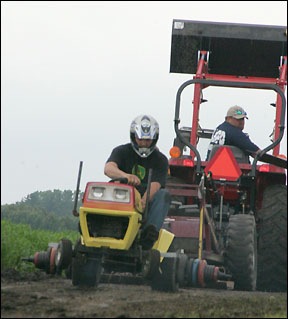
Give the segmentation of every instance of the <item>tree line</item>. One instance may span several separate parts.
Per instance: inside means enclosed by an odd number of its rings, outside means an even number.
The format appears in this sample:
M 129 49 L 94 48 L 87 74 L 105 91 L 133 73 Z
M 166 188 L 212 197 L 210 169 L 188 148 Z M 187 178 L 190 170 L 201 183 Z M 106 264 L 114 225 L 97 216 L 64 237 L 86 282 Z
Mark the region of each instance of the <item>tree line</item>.
M 19 202 L 12 204 L 1 205 L 1 219 L 8 219 L 17 224 L 20 223 L 30 225 L 31 229 L 40 229 L 54 231 L 56 232 L 64 230 L 72 230 L 77 231 L 79 219 L 72 215 L 72 211 L 74 207 L 75 192 L 68 190 L 60 191 L 62 190 L 54 189 L 56 190 L 41 191 L 37 191 L 28 195 Z M 80 193 L 79 196 L 77 208 L 78 212 L 82 203 L 81 200 L 84 193 Z

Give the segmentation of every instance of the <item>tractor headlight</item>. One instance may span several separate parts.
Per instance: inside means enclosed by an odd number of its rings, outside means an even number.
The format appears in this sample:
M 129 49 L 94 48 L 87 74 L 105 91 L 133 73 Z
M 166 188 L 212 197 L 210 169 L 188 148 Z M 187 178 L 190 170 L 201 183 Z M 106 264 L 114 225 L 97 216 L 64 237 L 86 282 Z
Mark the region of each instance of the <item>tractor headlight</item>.
M 101 201 L 119 202 L 122 203 L 130 203 L 131 199 L 131 190 L 128 188 L 111 185 L 101 185 L 95 183 L 95 184 L 90 185 L 88 192 L 88 200 Z
M 117 201 L 124 202 L 129 202 L 130 200 L 130 192 L 126 189 L 114 189 L 114 197 Z
M 104 197 L 105 189 L 104 187 L 93 187 L 92 190 L 92 192 L 90 193 L 94 199 L 98 199 L 98 200 L 103 198 Z

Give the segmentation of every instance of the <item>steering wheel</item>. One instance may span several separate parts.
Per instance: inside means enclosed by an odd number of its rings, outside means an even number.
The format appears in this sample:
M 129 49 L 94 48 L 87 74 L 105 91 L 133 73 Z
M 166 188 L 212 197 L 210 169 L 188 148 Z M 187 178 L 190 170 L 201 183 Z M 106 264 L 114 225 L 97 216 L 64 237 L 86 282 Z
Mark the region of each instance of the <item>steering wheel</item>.
M 118 181 L 122 184 L 128 184 L 128 179 L 123 177 L 119 178 L 116 178 L 109 181 L 109 183 L 117 182 Z

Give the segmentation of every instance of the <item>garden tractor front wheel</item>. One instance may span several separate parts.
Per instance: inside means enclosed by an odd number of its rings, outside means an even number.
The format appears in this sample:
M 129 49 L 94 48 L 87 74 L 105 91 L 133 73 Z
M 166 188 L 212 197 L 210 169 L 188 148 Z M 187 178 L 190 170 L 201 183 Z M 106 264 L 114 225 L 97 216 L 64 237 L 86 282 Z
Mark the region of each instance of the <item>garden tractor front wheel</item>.
M 72 283 L 74 286 L 89 287 L 97 287 L 100 281 L 101 273 L 102 269 L 101 260 L 93 258 L 85 254 L 80 251 L 78 251 L 82 244 L 80 238 L 76 242 L 74 249 L 74 256 L 72 259 Z

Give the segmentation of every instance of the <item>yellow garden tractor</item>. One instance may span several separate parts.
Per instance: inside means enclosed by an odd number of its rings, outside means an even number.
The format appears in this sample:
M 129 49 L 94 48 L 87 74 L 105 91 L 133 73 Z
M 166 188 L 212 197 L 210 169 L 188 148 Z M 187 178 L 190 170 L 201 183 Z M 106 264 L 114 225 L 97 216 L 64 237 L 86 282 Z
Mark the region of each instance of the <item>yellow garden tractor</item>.
M 168 249 L 173 239 L 174 235 L 166 230 L 162 229 L 159 234 L 159 238 L 155 238 L 156 241 L 151 249 L 144 249 L 142 244 L 143 236 L 142 226 L 146 216 L 141 207 L 141 197 L 138 191 L 133 187 L 127 184 L 127 179 L 120 179 L 112 180 L 108 183 L 91 182 L 87 183 L 83 199 L 83 205 L 80 209 L 80 228 L 81 236 L 74 247 L 72 262 L 72 282 L 75 286 L 80 284 L 96 286 L 101 277 L 101 274 L 128 273 L 140 276 L 144 279 L 148 280 L 152 278 L 160 263 L 160 253 L 165 253 Z
M 74 216 L 79 216 L 79 238 L 73 246 L 70 240 L 64 238 L 58 243 L 50 243 L 47 252 L 38 252 L 32 257 L 22 259 L 34 263 L 37 268 L 45 270 L 49 274 L 61 273 L 65 269 L 67 277 L 72 279 L 72 284 L 76 286 L 97 286 L 102 276 L 123 273 L 128 273 L 149 281 L 159 267 L 161 254 L 167 251 L 175 235 L 161 228 L 158 238 L 154 238 L 155 243 L 148 249 L 143 249 L 143 235 L 149 239 L 149 231 L 143 232 L 142 227 L 146 217 L 147 208 L 143 213 L 140 193 L 133 187 L 127 184 L 127 179 L 118 179 L 107 182 L 87 182 L 79 214 L 76 210 L 82 166 L 82 161 L 80 163 L 75 201 L 73 212 Z
M 50 243 L 47 252 L 38 252 L 32 257 L 22 259 L 34 263 L 37 268 L 44 270 L 50 274 L 60 273 L 65 269 L 66 276 L 72 279 L 72 284 L 76 286 L 95 287 L 101 282 L 120 282 L 119 277 L 123 283 L 137 283 L 150 284 L 153 290 L 169 291 L 174 292 L 178 290 L 179 283 L 183 282 L 185 276 L 187 256 L 180 251 L 168 252 L 170 246 L 175 235 L 163 228 L 159 232 L 158 238 L 153 238 L 155 242 L 147 249 L 147 241 L 152 240 L 148 230 L 141 230 L 146 218 L 149 205 L 147 201 L 145 212 L 142 211 L 140 194 L 135 188 L 127 184 L 127 179 L 123 178 L 111 180 L 110 182 L 87 182 L 79 214 L 76 209 L 82 166 L 82 161 L 80 163 L 75 201 L 73 212 L 74 216 L 79 216 L 79 230 L 81 235 L 73 246 L 70 240 L 64 238 L 58 243 Z M 217 267 L 213 267 L 211 281 L 216 281 L 220 278 L 226 278 Z M 148 179 L 147 199 L 149 196 L 152 172 L 150 169 Z

